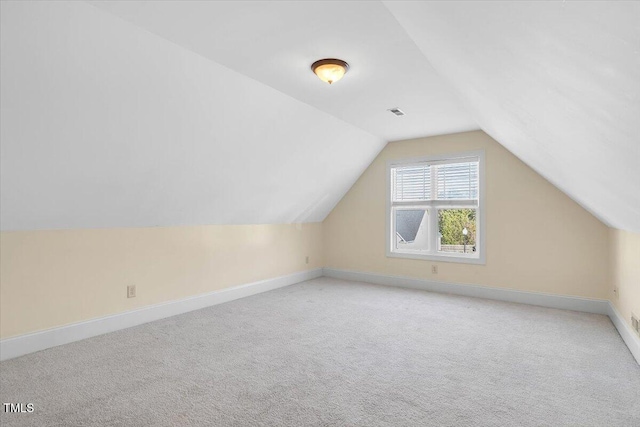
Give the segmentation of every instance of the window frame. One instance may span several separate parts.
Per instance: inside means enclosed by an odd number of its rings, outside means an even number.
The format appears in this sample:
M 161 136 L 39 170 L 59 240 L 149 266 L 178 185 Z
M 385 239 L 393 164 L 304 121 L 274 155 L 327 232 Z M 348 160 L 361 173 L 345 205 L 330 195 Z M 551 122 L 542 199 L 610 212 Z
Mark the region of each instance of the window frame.
M 485 154 L 484 150 L 471 151 L 402 159 L 388 160 L 386 166 L 386 256 L 392 258 L 398 258 L 428 260 L 434 261 L 486 265 L 486 219 L 485 210 L 486 206 L 485 195 Z M 402 202 L 392 204 L 392 183 L 391 172 L 392 168 L 427 163 L 453 163 L 470 158 L 478 158 L 478 205 L 476 209 L 476 250 L 477 256 L 464 256 L 431 252 L 427 254 L 414 252 L 393 250 L 393 214 L 396 207 L 403 207 Z M 466 208 L 471 207 L 455 200 L 443 200 L 441 201 L 428 201 L 421 205 L 416 203 L 412 206 L 419 210 L 420 206 L 428 207 L 431 211 L 429 233 L 438 232 L 437 221 L 437 210 L 443 208 Z

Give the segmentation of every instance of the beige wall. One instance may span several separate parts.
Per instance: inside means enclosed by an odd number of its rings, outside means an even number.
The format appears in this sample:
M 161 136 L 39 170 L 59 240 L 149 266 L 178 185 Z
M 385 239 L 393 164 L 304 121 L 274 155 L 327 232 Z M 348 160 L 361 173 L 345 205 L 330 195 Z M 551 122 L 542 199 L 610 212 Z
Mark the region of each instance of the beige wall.
M 609 263 L 609 229 L 602 223 L 514 156 L 482 131 L 470 132 L 389 143 L 325 220 L 324 225 L 325 267 L 436 280 L 446 282 L 475 284 L 557 294 L 599 298 L 607 298 Z M 477 265 L 391 258 L 385 257 L 386 160 L 478 150 L 486 150 L 486 265 Z M 439 274 L 431 275 L 430 264 L 439 265 Z
M 610 241 L 611 245 L 611 266 L 612 284 L 609 297 L 625 320 L 629 324 L 631 324 L 631 312 L 640 317 L 640 234 L 618 230 L 611 229 L 610 233 L 611 237 Z M 617 296 L 613 291 L 614 287 L 618 289 Z
M 4 338 L 130 310 L 148 305 L 164 302 L 323 266 L 321 223 L 297 225 L 271 225 L 211 226 L 3 232 L 0 237 L 0 337 Z M 126 299 L 126 286 L 134 283 L 137 288 L 137 298 Z M 310 255 L 310 264 L 305 264 L 305 255 Z
M 628 322 L 632 311 L 640 316 L 640 235 L 608 228 L 481 131 L 389 143 L 322 224 L 210 226 L 2 232 L 0 238 L 0 337 L 5 338 L 200 294 L 224 288 L 320 267 L 327 267 L 436 280 L 445 282 L 477 284 L 557 294 L 611 299 Z M 487 244 L 486 265 L 477 265 L 391 258 L 385 256 L 386 160 L 474 150 L 486 150 L 486 238 Z M 129 283 L 137 286 L 137 298 L 126 299 L 126 287 Z M 431 275 L 430 264 L 439 265 L 439 274 Z M 619 298 L 611 292 L 615 285 L 619 290 Z M 310 255 L 310 264 L 305 264 L 305 255 Z

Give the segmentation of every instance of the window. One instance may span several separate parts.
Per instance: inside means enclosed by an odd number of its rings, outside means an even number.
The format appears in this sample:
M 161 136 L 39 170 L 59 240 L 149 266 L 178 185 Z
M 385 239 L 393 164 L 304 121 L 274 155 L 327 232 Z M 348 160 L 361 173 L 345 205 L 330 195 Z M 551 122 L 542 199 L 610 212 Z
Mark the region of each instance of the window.
M 484 247 L 484 152 L 473 152 L 444 156 L 388 162 L 387 171 L 388 176 L 387 193 L 387 256 L 485 264 Z

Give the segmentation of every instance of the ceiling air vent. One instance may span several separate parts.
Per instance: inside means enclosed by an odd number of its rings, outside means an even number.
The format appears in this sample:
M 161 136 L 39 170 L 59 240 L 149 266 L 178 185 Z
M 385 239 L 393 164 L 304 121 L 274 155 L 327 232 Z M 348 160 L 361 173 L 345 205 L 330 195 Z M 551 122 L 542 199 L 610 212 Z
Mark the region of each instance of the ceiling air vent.
M 403 111 L 398 108 L 392 108 L 387 111 L 389 111 L 395 115 L 398 116 L 403 116 L 406 114 Z

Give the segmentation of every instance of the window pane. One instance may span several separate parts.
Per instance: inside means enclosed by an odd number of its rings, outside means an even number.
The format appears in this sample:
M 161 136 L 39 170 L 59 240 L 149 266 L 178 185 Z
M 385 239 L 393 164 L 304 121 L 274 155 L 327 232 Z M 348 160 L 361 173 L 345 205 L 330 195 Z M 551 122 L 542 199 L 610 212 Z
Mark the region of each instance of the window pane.
M 431 174 L 429 165 L 424 165 L 420 166 L 416 166 L 398 167 L 393 169 L 393 201 L 412 201 L 429 200 L 431 197 Z
M 395 226 L 395 248 L 399 250 L 428 250 L 428 215 L 426 209 L 397 209 L 395 212 L 394 222 Z
M 438 228 L 439 234 L 438 251 L 444 253 L 469 254 L 471 255 L 476 253 L 476 223 L 477 213 L 475 209 L 464 208 L 462 209 L 438 209 Z
M 444 200 L 478 199 L 478 162 L 465 162 L 463 163 L 454 163 L 432 166 L 436 168 L 437 186 L 437 199 Z

